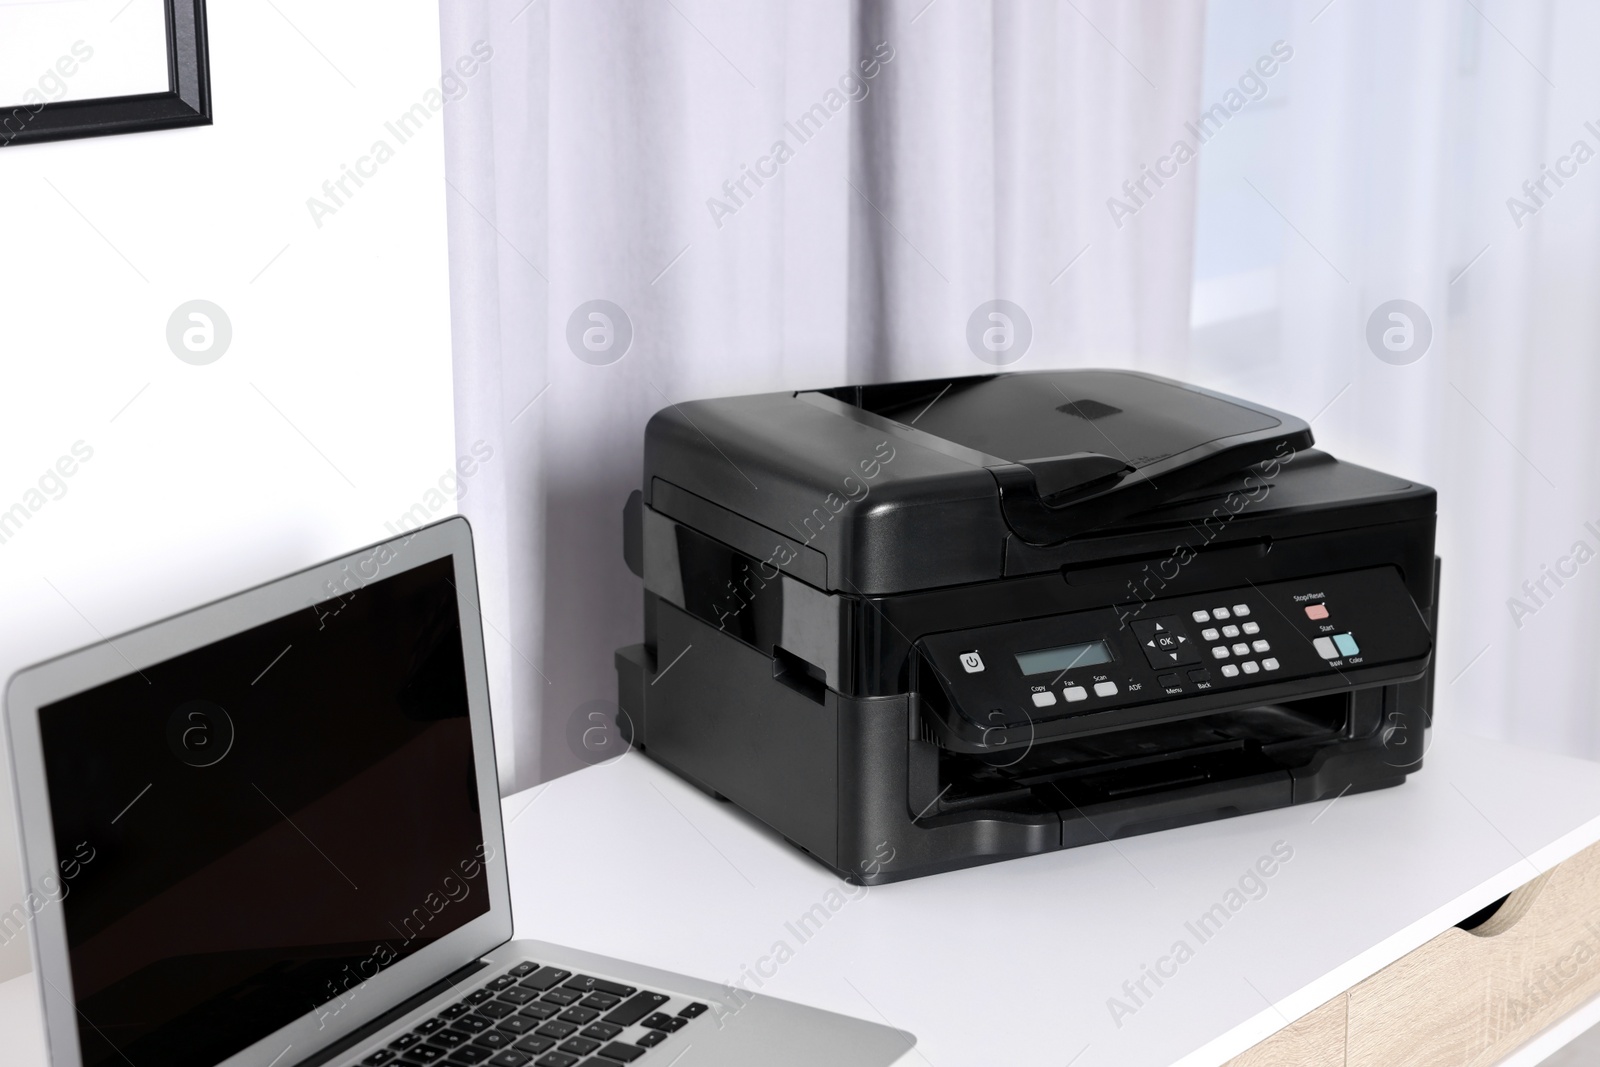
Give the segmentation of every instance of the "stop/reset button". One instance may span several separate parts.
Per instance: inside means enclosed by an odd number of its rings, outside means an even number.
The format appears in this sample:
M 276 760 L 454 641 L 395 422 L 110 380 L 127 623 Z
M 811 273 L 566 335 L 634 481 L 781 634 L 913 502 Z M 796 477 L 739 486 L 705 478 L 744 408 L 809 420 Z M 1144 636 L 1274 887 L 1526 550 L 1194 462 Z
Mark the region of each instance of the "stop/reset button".
M 1306 615 L 1309 619 L 1316 620 L 1326 619 L 1329 614 L 1326 604 L 1320 603 L 1306 606 L 1304 609 Z

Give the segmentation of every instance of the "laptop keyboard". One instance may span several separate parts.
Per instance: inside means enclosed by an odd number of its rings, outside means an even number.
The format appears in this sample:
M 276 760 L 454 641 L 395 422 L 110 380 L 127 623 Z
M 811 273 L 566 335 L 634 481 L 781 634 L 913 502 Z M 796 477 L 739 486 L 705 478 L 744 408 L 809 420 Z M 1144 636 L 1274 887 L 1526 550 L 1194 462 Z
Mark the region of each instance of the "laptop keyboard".
M 614 1067 L 632 1063 L 710 1010 L 704 1003 L 690 1002 L 673 1010 L 673 996 L 524 961 L 487 982 L 384 1046 L 351 1062 L 366 1067 L 458 1067 Z

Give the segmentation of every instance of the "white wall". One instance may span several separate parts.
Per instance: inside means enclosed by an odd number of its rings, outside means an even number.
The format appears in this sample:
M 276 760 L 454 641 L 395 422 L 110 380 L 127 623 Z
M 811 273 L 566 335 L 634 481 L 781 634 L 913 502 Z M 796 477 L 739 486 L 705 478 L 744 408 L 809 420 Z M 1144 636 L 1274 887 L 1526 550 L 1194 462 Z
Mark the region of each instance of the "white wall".
M 20 502 L 29 515 L 0 545 L 0 674 L 386 536 L 385 526 L 424 498 L 454 461 L 441 99 L 438 11 L 425 0 L 366 7 L 276 0 L 209 5 L 215 124 L 210 127 L 0 149 L 0 189 L 7 214 L 0 246 L 0 514 Z M 167 320 L 179 303 L 206 299 L 222 307 L 232 322 L 232 346 L 210 366 L 182 363 L 167 346 Z M 383 139 L 394 152 L 319 228 L 306 203 Z M 0 789 L 0 910 L 21 899 L 8 778 Z M 384 126 L 419 102 L 428 117 L 404 144 Z M 77 444 L 93 454 L 58 484 L 44 474 Z M 27 968 L 21 939 L 0 948 L 0 980 Z M 453 92 L 476 92 L 481 69 Z

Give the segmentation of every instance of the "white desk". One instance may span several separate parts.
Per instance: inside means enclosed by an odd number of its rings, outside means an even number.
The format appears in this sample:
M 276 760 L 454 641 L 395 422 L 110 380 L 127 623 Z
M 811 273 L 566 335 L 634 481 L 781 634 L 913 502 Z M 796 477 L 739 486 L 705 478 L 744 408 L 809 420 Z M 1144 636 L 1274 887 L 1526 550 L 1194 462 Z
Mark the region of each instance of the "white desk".
M 709 799 L 636 754 L 506 798 L 507 840 L 519 936 L 542 938 L 721 981 L 763 968 L 764 991 L 911 1030 L 920 1043 L 903 1061 L 941 1067 L 1034 1063 L 1096 1067 L 1215 1067 L 1542 871 L 1600 839 L 1600 764 L 1548 756 L 1463 736 L 1440 735 L 1423 770 L 1403 787 L 863 890 L 849 886 L 727 805 Z M 1188 929 L 1280 841 L 1294 853 L 1204 944 Z M 1117 1026 L 1107 1005 L 1162 957 L 1181 939 L 1194 951 Z M 9 1063 L 33 1064 L 12 1041 L 33 1009 L 31 976 L 0 986 L 0 1024 Z M 803 941 L 789 925 L 831 896 L 836 907 Z M 785 963 L 769 962 L 779 941 L 794 953 Z

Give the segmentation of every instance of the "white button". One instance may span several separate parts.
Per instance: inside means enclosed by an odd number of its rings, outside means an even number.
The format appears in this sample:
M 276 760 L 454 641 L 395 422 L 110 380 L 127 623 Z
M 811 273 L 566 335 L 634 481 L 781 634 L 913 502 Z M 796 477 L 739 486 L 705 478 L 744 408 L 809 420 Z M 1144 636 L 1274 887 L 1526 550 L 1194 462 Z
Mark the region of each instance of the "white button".
M 1087 699 L 1087 692 L 1083 686 L 1069 686 L 1064 689 L 1064 694 L 1065 698 L 1069 703 L 1082 701 Z
M 1210 614 L 1204 609 L 1192 612 L 1192 618 L 1195 623 L 1203 623 L 1210 620 Z
M 1201 631 L 1202 639 L 1209 642 L 1217 640 L 1220 634 L 1216 628 L 1207 628 Z
M 1212 652 L 1215 659 L 1226 659 L 1230 655 L 1228 648 L 1222 645 L 1213 647 Z
M 1316 651 L 1322 658 L 1330 660 L 1339 658 L 1339 654 L 1330 637 L 1322 636 L 1314 639 L 1313 644 Z
M 1257 634 L 1260 630 L 1259 624 L 1253 621 L 1247 622 L 1243 625 L 1243 632 L 1248 635 Z
M 1226 664 L 1220 669 L 1223 676 L 1228 678 L 1237 677 L 1239 673 L 1239 668 L 1233 664 Z
M 1262 667 L 1268 671 L 1273 671 L 1279 669 L 1279 661 L 1275 658 L 1269 657 L 1262 660 Z
M 1032 700 L 1036 707 L 1044 707 L 1053 706 L 1058 702 L 1053 692 L 1045 691 L 1032 693 Z
M 1224 620 L 1230 617 L 1229 608 L 1220 606 L 1212 609 L 1213 617 L 1218 620 Z
M 1259 672 L 1259 667 L 1255 661 L 1245 661 L 1241 666 L 1245 674 L 1253 674 Z
M 1250 651 L 1249 645 L 1243 642 L 1239 642 L 1232 646 L 1232 650 L 1235 655 L 1247 655 Z
M 1235 604 L 1232 609 L 1233 613 L 1236 617 L 1242 617 L 1250 615 L 1250 609 L 1248 604 Z
M 1270 651 L 1270 646 L 1268 641 L 1264 639 L 1258 639 L 1252 642 L 1252 650 L 1259 653 Z
M 1118 691 L 1116 683 L 1111 681 L 1102 681 L 1094 684 L 1094 690 L 1096 695 L 1100 697 L 1107 697 L 1116 695 Z
M 980 655 L 976 650 L 960 653 L 960 661 L 966 673 L 979 673 L 985 669 Z
M 1222 636 L 1229 638 L 1239 637 L 1240 633 L 1239 627 L 1231 624 L 1222 628 Z

